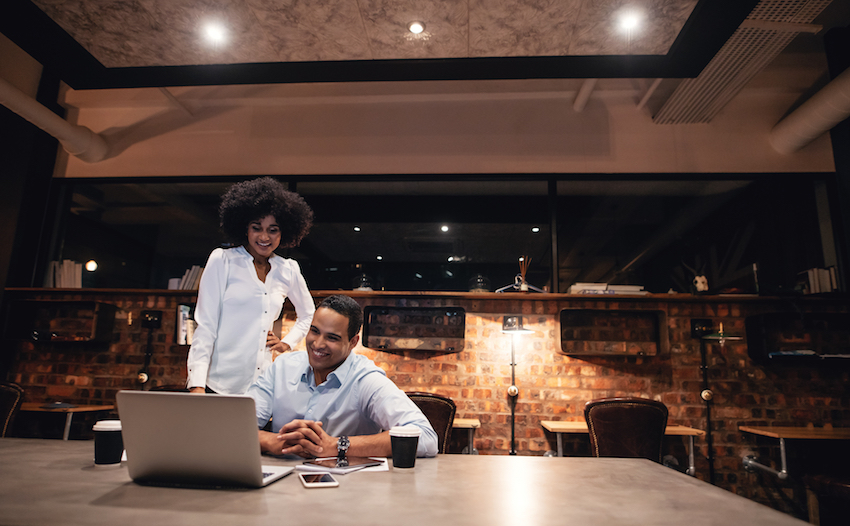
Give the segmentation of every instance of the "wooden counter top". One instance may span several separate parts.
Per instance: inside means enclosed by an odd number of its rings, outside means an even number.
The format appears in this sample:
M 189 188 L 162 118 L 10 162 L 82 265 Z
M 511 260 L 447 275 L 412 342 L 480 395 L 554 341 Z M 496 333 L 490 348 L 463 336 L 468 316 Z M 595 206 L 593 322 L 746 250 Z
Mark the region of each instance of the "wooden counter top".
M 850 428 L 830 428 L 796 427 L 792 426 L 786 427 L 744 426 L 739 426 L 739 430 L 741 431 L 768 437 L 787 439 L 850 439 Z
M 588 433 L 588 427 L 585 421 L 540 421 L 541 425 L 550 432 L 561 433 Z M 705 435 L 705 431 L 698 429 L 680 425 L 668 425 L 665 430 L 665 434 L 671 436 L 701 436 Z

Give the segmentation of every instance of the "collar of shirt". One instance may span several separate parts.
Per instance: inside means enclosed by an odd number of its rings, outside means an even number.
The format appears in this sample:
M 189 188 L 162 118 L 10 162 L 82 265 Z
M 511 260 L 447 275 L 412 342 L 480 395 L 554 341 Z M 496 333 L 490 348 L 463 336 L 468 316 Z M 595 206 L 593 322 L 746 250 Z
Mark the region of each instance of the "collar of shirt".
M 281 265 L 283 264 L 283 258 L 275 253 L 272 253 L 269 259 L 271 266 L 271 271 L 273 271 Z M 235 248 L 236 253 L 240 256 L 253 261 L 254 257 L 247 250 L 243 245 L 240 245 Z
M 342 364 L 329 374 L 324 384 L 327 387 L 339 387 L 343 385 L 350 375 L 353 366 L 355 353 L 352 351 Z M 314 389 L 318 387 L 315 383 L 315 375 L 307 359 L 306 369 L 300 377 L 300 381 L 306 384 L 310 389 Z

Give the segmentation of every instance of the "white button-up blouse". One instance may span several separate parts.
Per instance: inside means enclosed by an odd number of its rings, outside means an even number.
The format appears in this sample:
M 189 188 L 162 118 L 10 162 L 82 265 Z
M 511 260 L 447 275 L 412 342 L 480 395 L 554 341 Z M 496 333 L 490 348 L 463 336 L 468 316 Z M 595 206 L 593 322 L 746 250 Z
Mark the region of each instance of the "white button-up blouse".
M 307 335 L 315 310 L 315 306 L 297 262 L 274 254 L 269 260 L 271 268 L 264 282 L 260 281 L 253 264 L 253 258 L 243 246 L 225 249 L 217 248 L 210 254 L 201 278 L 195 315 L 196 327 L 187 359 L 189 388 L 208 386 L 220 394 L 243 394 L 264 369 L 272 362 L 272 356 L 266 345 L 267 333 L 281 314 L 284 300 L 288 297 L 295 308 L 297 318 L 295 324 L 282 340 L 293 349 Z

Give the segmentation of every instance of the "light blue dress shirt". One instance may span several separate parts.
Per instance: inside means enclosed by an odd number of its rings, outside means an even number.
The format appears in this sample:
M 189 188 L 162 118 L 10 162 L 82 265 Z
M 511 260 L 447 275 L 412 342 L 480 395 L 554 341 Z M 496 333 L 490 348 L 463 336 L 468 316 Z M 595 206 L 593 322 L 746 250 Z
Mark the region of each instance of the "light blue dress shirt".
M 263 428 L 272 417 L 276 432 L 284 424 L 296 419 L 321 421 L 324 429 L 331 436 L 347 435 L 351 436 L 376 434 L 398 425 L 413 425 L 421 429 L 416 456 L 425 457 L 436 457 L 438 438 L 430 423 L 418 407 L 369 359 L 353 352 L 337 369 L 329 374 L 325 382 L 317 386 L 305 351 L 283 353 L 251 386 L 246 394 L 255 400 L 259 428 Z

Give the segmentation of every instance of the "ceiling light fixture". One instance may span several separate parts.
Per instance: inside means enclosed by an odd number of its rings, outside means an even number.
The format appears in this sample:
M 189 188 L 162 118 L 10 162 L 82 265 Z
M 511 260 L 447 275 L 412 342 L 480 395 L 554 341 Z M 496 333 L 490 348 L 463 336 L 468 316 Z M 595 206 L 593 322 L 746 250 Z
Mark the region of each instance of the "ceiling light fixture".
M 634 10 L 622 11 L 619 17 L 620 28 L 630 34 L 640 27 L 643 18 L 640 12 Z
M 358 226 L 354 226 L 353 230 L 356 232 L 360 232 L 361 230 L 362 229 Z
M 380 255 L 377 255 L 376 258 L 377 260 L 381 260 L 384 258 Z
M 412 33 L 416 35 L 423 33 L 425 29 L 425 25 L 424 22 L 417 21 L 413 21 L 408 24 L 408 30 Z
M 539 233 L 540 229 L 539 227 L 534 227 L 530 230 L 534 233 Z
M 221 24 L 217 22 L 208 22 L 203 29 L 203 33 L 206 40 L 213 45 L 217 45 L 225 43 L 227 39 L 227 33 L 225 27 Z
M 444 233 L 449 231 L 449 227 L 446 225 L 442 225 L 440 229 Z

